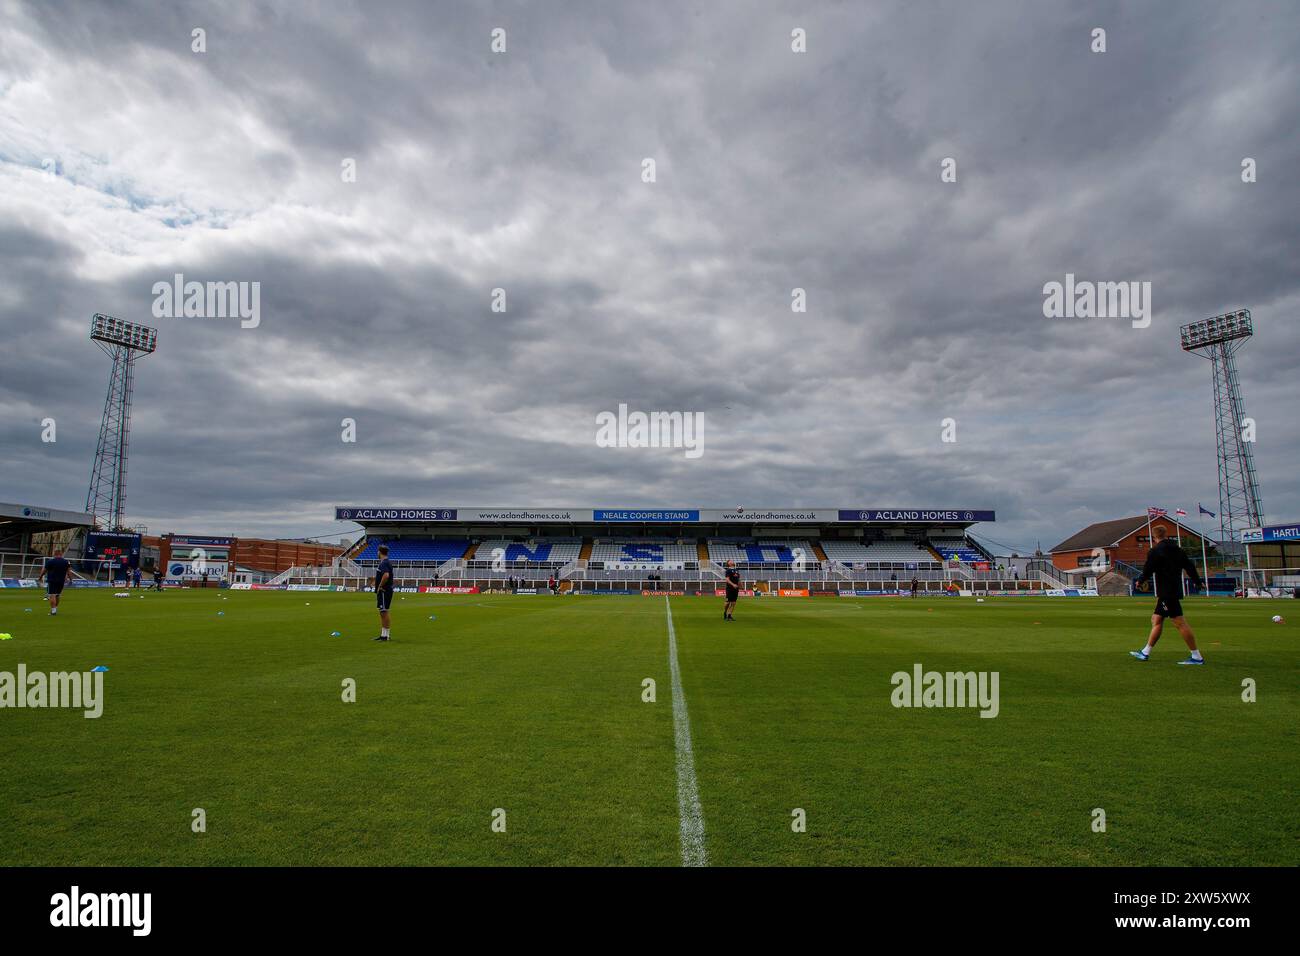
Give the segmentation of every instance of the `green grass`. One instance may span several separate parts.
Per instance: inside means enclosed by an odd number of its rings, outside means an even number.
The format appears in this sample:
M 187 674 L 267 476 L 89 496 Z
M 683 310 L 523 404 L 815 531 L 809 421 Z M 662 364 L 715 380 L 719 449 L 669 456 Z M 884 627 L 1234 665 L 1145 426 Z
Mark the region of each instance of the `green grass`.
M 0 864 L 80 865 L 433 864 L 677 864 L 680 860 L 673 721 L 664 599 L 408 595 L 394 602 L 394 643 L 374 644 L 377 622 L 371 595 L 292 592 L 171 592 L 117 600 L 108 591 L 68 591 L 58 618 L 49 618 L 39 592 L 0 592 L 0 670 L 80 671 L 106 664 L 104 716 L 94 721 L 68 710 L 0 710 Z M 1296 623 L 1269 622 L 1298 605 L 1288 601 L 1193 600 L 1188 611 L 1210 664 L 1202 669 L 1173 666 L 1186 653 L 1172 629 L 1147 665 L 1127 657 L 1146 637 L 1148 603 L 1121 599 L 776 599 L 742 602 L 737 623 L 722 625 L 718 600 L 675 597 L 672 606 L 711 864 L 842 864 L 1295 865 L 1300 862 Z M 890 676 L 919 662 L 928 670 L 1000 672 L 1000 715 L 984 720 L 972 709 L 895 709 Z M 792 809 L 807 811 L 807 833 L 791 832 Z M 206 810 L 207 833 L 191 832 L 192 809 Z M 1242 680 L 1257 681 L 1258 702 L 1242 702 Z M 657 703 L 640 700 L 646 677 L 657 680 Z M 356 680 L 357 703 L 341 701 L 343 679 Z M 493 809 L 506 809 L 506 833 L 491 831 Z M 1092 832 L 1093 808 L 1106 810 L 1107 832 Z

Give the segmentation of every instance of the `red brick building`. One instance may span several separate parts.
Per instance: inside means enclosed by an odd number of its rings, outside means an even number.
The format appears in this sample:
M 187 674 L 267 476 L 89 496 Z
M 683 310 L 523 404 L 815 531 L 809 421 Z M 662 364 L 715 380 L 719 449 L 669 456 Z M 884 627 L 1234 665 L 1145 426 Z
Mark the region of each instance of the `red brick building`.
M 294 539 L 279 540 L 244 538 L 229 538 L 229 565 L 275 574 L 294 566 L 327 565 L 344 550 L 341 546 Z M 142 543 L 144 549 L 157 548 L 159 553 L 159 560 L 164 567 L 172 558 L 171 547 L 172 534 L 161 537 L 146 536 Z
M 1141 567 L 1146 559 L 1151 543 L 1148 537 L 1148 516 L 1141 515 L 1133 517 L 1100 522 L 1089 526 L 1051 549 L 1052 562 L 1055 567 L 1064 571 L 1073 571 L 1091 566 L 1096 558 L 1104 557 L 1104 563 L 1108 565 L 1123 562 Z M 1177 540 L 1181 534 L 1182 547 L 1199 563 L 1201 552 L 1201 537 L 1199 533 L 1169 516 L 1150 518 L 1150 528 L 1165 527 L 1170 538 Z M 1207 547 L 1212 547 L 1212 542 L 1207 538 Z

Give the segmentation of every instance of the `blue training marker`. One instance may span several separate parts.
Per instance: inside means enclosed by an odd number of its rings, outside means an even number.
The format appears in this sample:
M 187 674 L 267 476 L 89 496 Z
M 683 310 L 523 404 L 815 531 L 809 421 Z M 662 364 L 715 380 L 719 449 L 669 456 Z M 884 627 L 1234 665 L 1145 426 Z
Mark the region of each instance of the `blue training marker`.
M 92 669 L 92 673 L 96 672 L 100 673 L 109 671 L 108 667 L 103 665 L 99 665 Z
M 341 632 L 336 631 L 332 631 L 330 635 L 332 637 L 336 637 L 341 636 Z

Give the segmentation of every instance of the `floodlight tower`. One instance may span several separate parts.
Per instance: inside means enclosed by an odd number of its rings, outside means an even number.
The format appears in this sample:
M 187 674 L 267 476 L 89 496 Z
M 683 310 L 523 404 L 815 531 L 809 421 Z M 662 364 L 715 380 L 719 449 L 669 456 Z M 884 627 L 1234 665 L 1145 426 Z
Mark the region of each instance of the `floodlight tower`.
M 1262 526 L 1262 510 L 1250 443 L 1243 436 L 1244 410 L 1234 355 L 1254 333 L 1250 310 L 1241 309 L 1180 327 L 1181 346 L 1184 351 L 1196 353 L 1212 362 L 1218 459 L 1221 541 L 1239 542 L 1242 529 Z
M 90 337 L 113 361 L 85 511 L 94 516 L 95 526 L 113 530 L 122 529 L 129 439 L 129 422 L 134 374 L 134 362 L 140 355 L 155 352 L 157 334 L 156 329 L 97 313 L 92 318 Z

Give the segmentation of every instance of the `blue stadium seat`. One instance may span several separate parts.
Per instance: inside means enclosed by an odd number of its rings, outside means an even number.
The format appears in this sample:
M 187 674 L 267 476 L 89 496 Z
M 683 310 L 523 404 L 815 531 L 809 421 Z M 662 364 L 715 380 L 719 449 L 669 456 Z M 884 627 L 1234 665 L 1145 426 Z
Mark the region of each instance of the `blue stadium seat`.
M 527 544 L 511 543 L 506 547 L 504 558 L 507 562 L 522 560 L 529 561 L 544 562 L 550 560 L 553 548 L 553 544 L 549 542 L 537 542 L 530 548 Z
M 378 559 L 378 548 L 380 544 L 387 543 L 390 549 L 389 558 L 393 564 L 442 562 L 461 557 L 469 547 L 470 542 L 466 539 L 434 539 L 400 538 L 385 542 L 378 539 L 369 540 L 365 548 L 353 559 L 360 563 L 376 563 Z
M 974 549 L 967 546 L 936 542 L 932 542 L 933 547 L 938 551 L 945 561 L 959 560 L 965 563 L 972 563 L 987 562 L 988 558 Z
M 652 563 L 664 561 L 664 548 L 662 544 L 642 543 L 625 543 L 620 546 L 620 561 Z
M 753 543 L 742 546 L 748 560 L 753 563 L 774 562 L 793 562 L 795 558 L 789 547 L 782 545 L 774 545 Z

